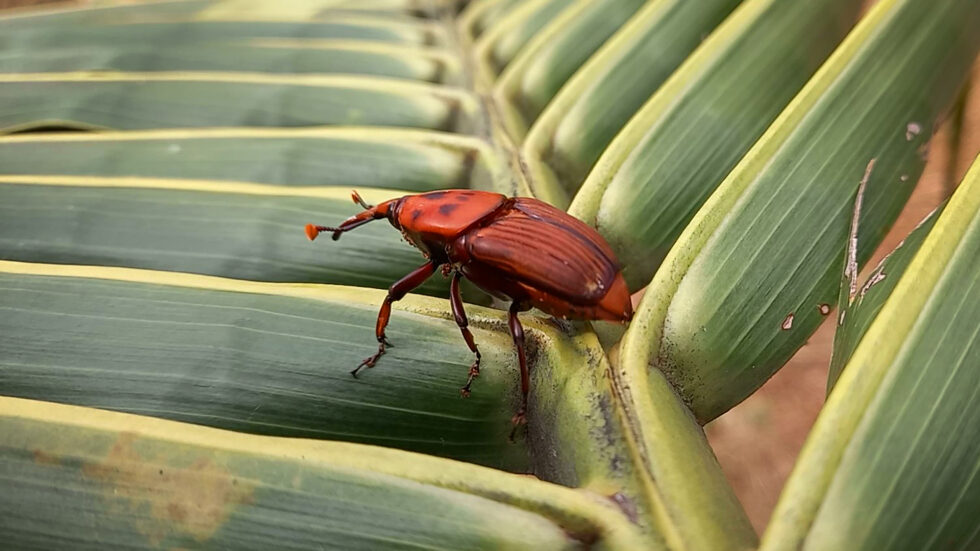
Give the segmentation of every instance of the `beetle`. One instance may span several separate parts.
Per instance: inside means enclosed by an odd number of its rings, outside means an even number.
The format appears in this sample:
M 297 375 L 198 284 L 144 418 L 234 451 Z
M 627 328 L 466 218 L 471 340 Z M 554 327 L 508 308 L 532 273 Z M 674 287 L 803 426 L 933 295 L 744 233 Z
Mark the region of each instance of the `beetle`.
M 460 279 L 464 277 L 491 295 L 511 302 L 508 313 L 508 325 L 520 364 L 522 403 L 512 420 L 515 427 L 526 422 L 529 382 L 524 331 L 517 314 L 534 307 L 559 318 L 627 322 L 633 317 L 630 293 L 613 251 L 603 238 L 589 225 L 546 203 L 529 197 L 510 197 L 497 193 L 464 189 L 437 191 L 399 197 L 374 206 L 366 204 L 355 190 L 351 199 L 365 209 L 334 227 L 308 224 L 304 230 L 311 241 L 321 232 L 332 232 L 332 239 L 374 220 L 387 219 L 426 259 L 425 263 L 391 285 L 380 309 L 376 324 L 377 352 L 364 360 L 351 372 L 355 377 L 361 368 L 374 366 L 390 344 L 385 335 L 392 304 L 420 285 L 440 268 L 444 276 L 450 276 L 450 303 L 453 316 L 468 347 L 476 356 L 460 394 L 468 397 L 474 379 L 479 375 L 481 355 L 469 328 L 460 293 Z

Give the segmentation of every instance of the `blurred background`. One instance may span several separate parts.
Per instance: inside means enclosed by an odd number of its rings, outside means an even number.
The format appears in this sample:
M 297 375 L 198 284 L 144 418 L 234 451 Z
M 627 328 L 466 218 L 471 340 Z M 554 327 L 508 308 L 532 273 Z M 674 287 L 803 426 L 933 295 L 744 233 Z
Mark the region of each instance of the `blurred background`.
M 50 3 L 54 3 L 55 0 L 0 0 L 0 9 L 31 5 Z
M 828 369 L 832 350 L 835 316 L 828 316 L 827 321 L 789 363 L 752 396 L 706 427 L 707 436 L 728 478 L 745 508 L 757 532 L 764 528 L 804 441 L 824 402 Z M 959 102 L 933 138 L 926 168 L 918 185 L 901 216 L 864 270 L 860 281 L 927 215 L 948 196 L 980 151 L 980 79 L 980 62 L 974 68 L 972 77 Z M 83 5 L 85 1 L 66 2 L 62 0 L 0 0 L 0 10 L 38 4 Z

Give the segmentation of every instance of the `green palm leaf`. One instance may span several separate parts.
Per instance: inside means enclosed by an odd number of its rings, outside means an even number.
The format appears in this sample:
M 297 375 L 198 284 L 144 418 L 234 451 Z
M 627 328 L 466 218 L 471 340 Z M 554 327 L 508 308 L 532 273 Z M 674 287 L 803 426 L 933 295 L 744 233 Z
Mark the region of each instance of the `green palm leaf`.
M 0 504 L 6 544 L 16 547 L 55 546 L 124 546 L 134 548 L 157 548 L 162 545 L 215 545 L 245 549 L 331 547 L 350 549 L 577 548 L 596 541 L 606 548 L 626 550 L 648 545 L 633 527 L 597 496 L 490 470 L 415 454 L 348 444 L 252 436 L 143 417 L 3 397 L 0 402 L 0 466 L 5 474 L 6 498 Z M 37 511 L 47 512 L 39 523 Z
M 856 258 L 865 259 L 902 206 L 920 173 L 925 143 L 977 54 L 980 11 L 972 1 L 882 0 L 830 55 L 857 16 L 858 2 L 566 0 L 199 0 L 123 3 L 107 0 L 97 5 L 0 16 L 0 131 L 0 162 L 0 490 L 0 529 L 11 547 L 465 548 L 750 549 L 758 542 L 699 425 L 751 393 L 809 336 L 835 295 L 857 183 L 872 158 Z M 967 369 L 972 310 L 951 312 L 954 291 L 969 292 L 972 199 L 961 189 L 904 271 L 850 307 L 835 362 L 848 364 L 763 545 L 773 547 L 886 546 L 899 537 L 926 547 L 940 540 L 968 544 L 974 446 L 953 439 L 974 421 Z M 348 372 L 376 350 L 376 316 L 387 287 L 424 260 L 382 221 L 333 241 L 305 239 L 304 223 L 335 224 L 360 209 L 349 201 L 353 187 L 370 203 L 418 191 L 463 188 L 531 195 L 565 206 L 609 237 L 635 290 L 652 281 L 629 328 L 558 320 L 538 310 L 521 314 L 531 372 L 529 423 L 509 439 L 520 394 L 516 354 L 504 313 L 476 288 L 464 289 L 467 318 L 483 357 L 469 399 L 459 393 L 473 360 L 447 303 L 445 280 L 436 276 L 395 305 L 387 333 L 394 347 L 355 380 Z M 883 351 L 933 351 L 923 383 L 867 354 L 875 339 L 889 340 Z M 911 276 L 925 283 L 909 313 L 893 311 Z M 955 467 L 939 472 L 940 459 L 916 460 L 931 445 Z M 912 437 L 895 438 L 889 419 L 899 419 Z M 935 326 L 927 331 L 910 322 L 919 312 Z M 864 509 L 876 513 L 866 527 L 853 522 Z M 903 457 L 897 469 L 876 457 Z M 944 266 L 937 276 L 924 254 Z
M 835 334 L 833 353 L 828 378 L 828 393 L 833 387 L 851 356 L 870 325 L 875 319 L 934 225 L 942 210 L 942 206 L 924 220 L 869 274 L 861 286 L 856 288 L 856 295 L 850 303 L 850 277 L 840 290 L 844 301 L 838 318 L 839 327 Z
M 980 388 L 980 374 L 977 370 L 980 293 L 975 276 L 980 265 L 980 162 L 975 164 L 934 225 L 853 352 L 811 434 L 781 498 L 763 543 L 763 549 L 834 549 L 844 545 L 854 549 L 878 549 L 905 546 L 916 548 L 946 547 L 968 549 L 978 544 L 973 501 L 977 495 L 979 441 L 969 432 L 980 420 L 977 393 Z
M 134 130 L 164 128 L 231 126 L 291 127 L 317 125 L 399 126 L 438 130 L 453 130 L 471 125 L 466 113 L 472 110 L 472 98 L 461 91 L 423 83 L 359 76 L 278 76 L 244 73 L 105 73 L 97 76 L 86 72 L 0 75 L 0 129 L 10 132 L 49 127 Z
M 653 279 L 626 340 L 627 353 L 639 370 L 651 364 L 664 371 L 702 422 L 719 416 L 754 391 L 796 351 L 823 320 L 826 305 L 834 303 L 855 191 L 870 161 L 876 161 L 868 182 L 861 222 L 863 236 L 856 254 L 862 263 L 871 253 L 901 209 L 921 171 L 932 124 L 952 101 L 980 46 L 980 36 L 970 31 L 980 22 L 980 9 L 972 2 L 933 4 L 909 0 L 879 2 L 714 193 L 688 226 Z M 918 86 L 901 88 L 892 83 L 912 81 Z
M 310 129 L 214 129 L 87 134 L 29 134 L 9 137 L 0 144 L 0 173 L 11 175 L 60 175 L 122 178 L 137 176 L 142 179 L 217 181 L 270 184 L 284 187 L 341 186 L 345 189 L 373 187 L 418 192 L 457 187 L 493 188 L 494 182 L 494 158 L 486 143 L 481 140 L 446 133 L 389 128 L 383 129 L 345 127 Z

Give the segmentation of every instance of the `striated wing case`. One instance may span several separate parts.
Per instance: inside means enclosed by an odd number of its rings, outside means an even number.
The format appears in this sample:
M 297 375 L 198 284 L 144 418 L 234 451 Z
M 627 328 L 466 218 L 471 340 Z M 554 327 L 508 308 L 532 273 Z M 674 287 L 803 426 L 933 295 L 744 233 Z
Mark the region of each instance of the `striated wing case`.
M 575 304 L 586 305 L 598 303 L 613 283 L 619 269 L 613 253 L 596 231 L 579 220 L 556 208 L 535 199 L 516 198 L 512 210 L 468 235 L 466 247 L 472 258 L 493 266 L 513 278 Z

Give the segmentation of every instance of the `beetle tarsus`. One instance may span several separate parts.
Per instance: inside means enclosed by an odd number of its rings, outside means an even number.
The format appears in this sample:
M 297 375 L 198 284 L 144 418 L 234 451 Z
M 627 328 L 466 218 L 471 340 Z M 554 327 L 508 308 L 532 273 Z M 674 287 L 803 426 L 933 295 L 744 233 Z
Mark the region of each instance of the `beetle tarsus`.
M 474 379 L 479 376 L 480 370 L 481 354 L 475 342 L 472 334 L 468 328 L 468 324 L 460 292 L 459 283 L 462 276 L 461 272 L 457 270 L 454 272 L 452 266 L 447 264 L 443 268 L 443 274 L 453 273 L 453 277 L 450 285 L 450 303 L 454 318 L 468 347 L 475 355 L 475 359 L 470 368 L 468 378 L 466 384 L 461 388 L 460 392 L 463 397 L 468 397 L 470 394 L 470 388 Z M 445 269 L 448 265 L 449 270 Z
M 382 337 L 379 344 L 378 351 L 373 355 L 365 359 L 356 367 L 350 373 L 356 378 L 359 371 L 363 368 L 372 368 L 386 351 L 386 347 L 390 345 L 385 337 Z
M 460 390 L 461 395 L 465 398 L 470 396 L 471 392 L 471 385 L 474 379 L 480 375 L 480 358 L 479 354 L 470 368 L 467 381 L 465 385 Z
M 521 376 L 521 388 L 522 400 L 520 408 L 511 420 L 514 426 L 509 437 L 512 443 L 519 426 L 527 424 L 526 413 L 528 406 L 528 397 L 530 385 L 529 372 L 526 356 L 524 331 L 517 313 L 528 309 L 526 304 L 515 301 L 511 304 L 508 314 L 508 324 L 517 352 Z
M 372 368 L 383 353 L 384 352 L 380 351 L 379 352 L 369 357 L 364 359 L 357 367 L 350 371 L 351 375 L 357 378 L 359 371 L 363 368 Z
M 510 442 L 515 442 L 515 437 L 520 427 L 527 424 L 526 413 L 526 405 L 525 403 L 512 418 L 511 422 L 513 426 L 509 436 Z
M 392 303 L 402 298 L 406 293 L 422 284 L 429 276 L 433 274 L 437 266 L 431 261 L 413 271 L 391 286 L 379 312 L 376 325 L 376 337 L 379 344 L 377 353 L 366 359 L 351 372 L 355 377 L 362 367 L 373 367 L 378 360 L 385 352 L 387 347 L 392 347 L 385 334 L 385 329 L 389 321 Z

